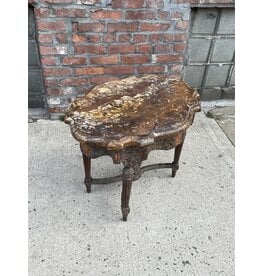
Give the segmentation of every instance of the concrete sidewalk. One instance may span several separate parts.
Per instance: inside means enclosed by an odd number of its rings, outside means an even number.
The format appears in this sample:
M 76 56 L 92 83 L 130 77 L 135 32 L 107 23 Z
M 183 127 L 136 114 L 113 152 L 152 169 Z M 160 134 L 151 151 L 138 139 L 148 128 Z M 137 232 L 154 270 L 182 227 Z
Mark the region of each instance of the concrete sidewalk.
M 181 157 L 180 168 L 175 178 L 171 178 L 171 168 L 147 172 L 138 181 L 134 182 L 130 202 L 131 211 L 126 222 L 122 222 L 120 206 L 121 183 L 93 186 L 91 194 L 87 194 L 83 182 L 82 158 L 78 143 L 72 138 L 68 126 L 59 121 L 40 120 L 29 125 L 29 276 L 82 275 L 187 275 L 203 276 L 208 275 L 234 275 L 234 147 L 214 119 L 208 118 L 202 112 L 197 114 L 193 126 L 189 128 Z M 93 177 L 110 176 L 121 172 L 122 166 L 112 164 L 110 157 L 102 157 L 92 161 Z M 144 164 L 172 161 L 173 151 L 152 151 Z

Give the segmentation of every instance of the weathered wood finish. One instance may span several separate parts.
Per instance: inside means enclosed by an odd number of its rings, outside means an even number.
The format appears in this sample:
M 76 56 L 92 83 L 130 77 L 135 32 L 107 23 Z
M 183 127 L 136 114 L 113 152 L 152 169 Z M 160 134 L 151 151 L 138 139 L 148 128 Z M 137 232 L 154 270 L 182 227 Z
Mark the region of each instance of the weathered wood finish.
M 87 192 L 88 193 L 92 192 L 91 191 L 91 185 L 92 179 L 90 173 L 91 175 L 91 157 L 88 156 L 84 154 L 82 154 L 83 156 L 84 169 L 85 173 L 85 178 L 84 182 L 86 186 Z
M 91 184 L 111 183 L 122 179 L 121 207 L 124 221 L 126 221 L 130 211 L 129 202 L 131 192 L 132 182 L 138 179 L 144 171 L 157 168 L 172 168 L 172 176 L 174 177 L 179 167 L 179 160 L 187 128 L 193 123 L 194 113 L 200 111 L 199 94 L 182 81 L 166 78 L 162 76 L 148 75 L 140 78 L 132 77 L 117 81 L 112 81 L 96 87 L 84 97 L 74 102 L 65 117 L 65 122 L 70 124 L 71 132 L 75 139 L 79 141 L 83 157 L 85 173 L 85 183 L 88 194 L 91 190 Z M 92 179 L 90 174 L 91 164 L 91 158 L 96 158 L 104 155 L 110 156 L 115 164 L 123 163 L 124 167 L 121 176 L 102 179 Z M 175 148 L 174 161 L 170 163 L 158 164 L 147 166 L 141 168 L 142 161 L 146 160 L 150 150 L 167 150 Z

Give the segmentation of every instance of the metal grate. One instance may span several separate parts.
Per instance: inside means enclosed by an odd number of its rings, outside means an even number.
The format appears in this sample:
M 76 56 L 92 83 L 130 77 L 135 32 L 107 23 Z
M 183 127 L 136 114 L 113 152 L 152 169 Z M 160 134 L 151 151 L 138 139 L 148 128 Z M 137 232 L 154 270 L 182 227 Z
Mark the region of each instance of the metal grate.
M 234 98 L 235 92 L 234 74 L 235 60 L 235 38 L 234 9 L 230 8 L 193 8 L 191 14 L 191 28 L 184 74 L 184 79 L 191 85 L 197 88 L 200 94 L 202 100 L 207 100 L 230 99 Z
M 42 68 L 39 56 L 39 53 L 36 38 L 35 26 L 33 8 L 29 6 L 28 13 L 28 108 L 45 108 L 45 93 L 43 83 L 42 72 Z

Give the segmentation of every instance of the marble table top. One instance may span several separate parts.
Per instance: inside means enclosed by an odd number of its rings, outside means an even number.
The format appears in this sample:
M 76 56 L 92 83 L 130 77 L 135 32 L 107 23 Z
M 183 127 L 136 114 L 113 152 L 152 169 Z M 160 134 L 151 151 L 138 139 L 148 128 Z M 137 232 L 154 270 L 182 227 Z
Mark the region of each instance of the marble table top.
M 65 116 L 65 122 L 70 125 L 72 136 L 81 143 L 88 143 L 114 150 L 122 149 L 129 146 L 141 146 L 153 144 L 156 137 L 170 135 L 174 135 L 190 126 L 193 120 L 194 114 L 201 110 L 198 92 L 184 82 L 180 80 L 168 78 L 164 76 L 154 75 L 147 75 L 142 77 L 131 77 L 124 79 L 111 81 L 97 86 L 83 97 L 74 101 Z

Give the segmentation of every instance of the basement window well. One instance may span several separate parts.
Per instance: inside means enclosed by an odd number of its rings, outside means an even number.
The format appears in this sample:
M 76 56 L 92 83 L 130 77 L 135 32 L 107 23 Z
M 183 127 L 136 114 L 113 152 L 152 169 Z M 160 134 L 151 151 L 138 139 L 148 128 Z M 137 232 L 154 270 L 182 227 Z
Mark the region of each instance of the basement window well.
M 235 80 L 234 76 L 235 70 L 235 14 L 233 8 L 193 8 L 191 14 L 191 28 L 184 74 L 184 79 L 191 85 L 197 88 L 203 101 L 225 99 L 234 99 L 235 93 Z

